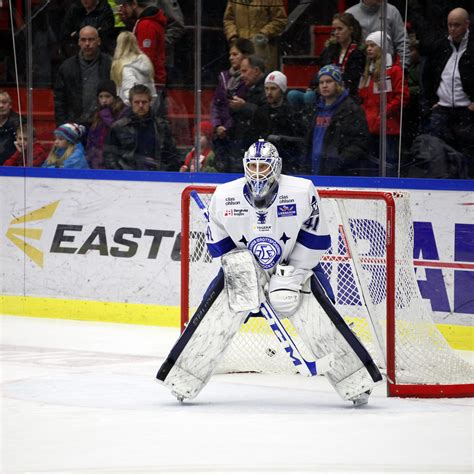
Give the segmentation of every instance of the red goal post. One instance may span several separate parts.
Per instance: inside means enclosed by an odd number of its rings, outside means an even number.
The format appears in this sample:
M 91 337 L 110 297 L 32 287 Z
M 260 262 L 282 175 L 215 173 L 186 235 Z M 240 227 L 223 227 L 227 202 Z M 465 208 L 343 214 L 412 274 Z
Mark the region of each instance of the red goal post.
M 388 396 L 405 397 L 463 397 L 474 396 L 474 370 L 471 364 L 450 347 L 434 323 L 429 305 L 420 295 L 413 266 L 413 225 L 408 193 L 353 190 L 318 189 L 322 210 L 331 230 L 332 246 L 323 258 L 322 265 L 335 290 L 337 307 L 352 329 L 363 342 L 386 375 Z M 205 223 L 201 212 L 191 197 L 191 192 L 196 192 L 207 206 L 216 186 L 189 186 L 182 193 L 181 272 L 181 328 L 183 329 L 219 267 L 219 261 L 213 262 L 205 245 Z M 234 339 L 221 368 L 225 372 L 253 371 L 258 372 L 292 372 L 285 358 L 278 351 L 260 318 L 251 318 Z M 284 323 L 294 331 L 289 320 Z

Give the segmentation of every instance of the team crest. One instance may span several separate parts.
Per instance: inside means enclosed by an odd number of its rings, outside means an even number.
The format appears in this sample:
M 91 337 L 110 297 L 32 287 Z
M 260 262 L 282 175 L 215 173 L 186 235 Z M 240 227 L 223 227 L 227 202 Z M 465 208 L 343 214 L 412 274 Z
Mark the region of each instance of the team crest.
M 269 269 L 276 265 L 282 253 L 281 247 L 276 241 L 271 238 L 267 237 L 257 237 L 250 242 L 248 246 L 250 250 L 254 255 L 263 269 Z

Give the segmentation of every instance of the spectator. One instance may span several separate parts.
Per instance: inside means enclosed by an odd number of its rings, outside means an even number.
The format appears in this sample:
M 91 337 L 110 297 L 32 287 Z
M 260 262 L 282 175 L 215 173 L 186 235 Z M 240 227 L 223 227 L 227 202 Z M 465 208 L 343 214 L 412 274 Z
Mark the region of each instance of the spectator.
M 86 156 L 90 168 L 97 169 L 104 169 L 105 167 L 103 156 L 103 150 L 106 136 L 108 133 L 112 124 L 124 116 L 126 112 L 125 104 L 117 95 L 115 82 L 112 80 L 103 80 L 99 85 L 97 89 L 97 97 L 99 108 L 93 116 L 91 126 L 88 132 L 86 146 Z
M 164 88 L 166 81 L 165 52 L 165 27 L 167 22 L 167 18 L 162 10 L 156 6 L 156 2 L 151 0 L 116 0 L 117 5 L 121 5 L 121 14 L 125 19 L 136 20 L 133 30 L 138 42 L 139 47 L 150 59 L 153 65 L 155 77 L 154 80 L 158 92 Z
M 244 2 L 235 0 L 229 0 L 223 17 L 224 31 L 229 43 L 238 38 L 252 39 L 257 54 L 265 59 L 265 66 L 267 70 L 274 70 L 279 68 L 278 45 L 277 38 L 284 30 L 288 20 L 286 11 L 282 0 L 249 0 Z
M 403 72 L 399 62 L 393 62 L 392 54 L 386 53 L 386 70 L 385 74 L 381 71 L 382 41 L 382 32 L 378 31 L 370 34 L 366 39 L 367 55 L 368 59 L 363 76 L 359 93 L 362 100 L 362 107 L 366 115 L 370 134 L 369 143 L 369 151 L 373 157 L 379 157 L 380 131 L 380 88 L 382 77 L 385 77 L 386 105 L 386 176 L 398 176 L 397 164 L 399 139 L 401 126 L 401 109 L 409 103 L 409 93 L 407 85 L 403 78 Z
M 167 22 L 165 28 L 166 57 L 167 77 L 168 82 L 173 79 L 168 76 L 173 75 L 175 65 L 175 44 L 184 36 L 185 32 L 184 15 L 177 0 L 157 0 L 156 6 L 162 10 L 167 18 Z
M 351 13 L 345 13 L 337 14 L 333 17 L 332 26 L 334 34 L 334 38 L 329 40 L 318 61 L 320 66 L 324 66 L 330 64 L 336 65 L 342 73 L 345 87 L 353 98 L 358 100 L 358 89 L 361 75 L 363 73 L 366 60 L 364 48 L 361 43 L 362 31 L 359 23 Z M 306 91 L 292 90 L 288 92 L 288 101 L 295 108 L 300 110 L 306 108 L 310 110 L 311 116 L 314 112 L 314 105 L 317 101 L 316 94 L 318 87 L 317 73 L 313 78 Z
M 440 40 L 432 53 L 427 59 L 423 73 L 423 84 L 428 106 L 432 108 L 431 115 L 427 129 L 429 133 L 440 138 L 471 157 L 471 167 L 470 176 L 474 177 L 474 121 L 474 40 L 469 28 L 468 11 L 457 7 L 448 14 L 448 28 L 449 36 Z
M 103 51 L 112 54 L 113 50 L 114 30 L 114 25 L 115 21 L 113 11 L 107 0 L 80 0 L 80 2 L 73 3 L 66 12 L 62 29 L 62 33 L 63 49 L 67 57 L 77 54 L 77 44 L 80 30 L 85 26 L 92 26 L 98 31 L 101 39 L 101 46 Z
M 146 85 L 134 85 L 130 91 L 131 115 L 122 118 L 113 124 L 105 141 L 104 156 L 106 168 L 113 169 L 163 171 L 179 171 L 180 161 L 167 121 L 151 113 L 151 105 L 152 97 L 151 92 Z
M 229 100 L 235 96 L 245 99 L 247 94 L 247 87 L 241 77 L 240 66 L 243 58 L 253 54 L 254 50 L 253 44 L 249 39 L 239 38 L 232 42 L 229 52 L 229 59 L 231 66 L 229 70 L 223 71 L 219 74 L 217 87 L 214 93 L 211 105 L 211 121 L 216 133 L 215 144 L 216 149 L 224 153 L 229 148 L 228 139 L 228 134 L 233 126 L 233 122 L 229 105 Z
M 349 95 L 349 91 L 345 89 L 341 72 L 335 65 L 326 65 L 320 69 L 318 74 L 319 92 L 320 96 L 307 139 L 308 154 L 307 171 L 319 175 L 357 176 L 366 174 L 366 160 L 368 148 L 368 129 L 364 113 L 360 107 Z
M 213 127 L 211 122 L 204 121 L 200 123 L 200 150 L 199 167 L 196 171 L 196 150 L 194 146 L 186 155 L 184 163 L 180 168 L 179 172 L 193 172 L 197 171 L 208 172 L 214 172 L 218 171 L 214 167 L 214 161 L 215 155 L 212 147 Z M 195 128 L 193 131 L 193 139 L 196 140 Z
M 65 60 L 60 67 L 54 88 L 55 116 L 57 125 L 68 122 L 87 124 L 97 107 L 96 92 L 99 81 L 110 78 L 111 58 L 106 54 L 100 52 L 100 40 L 98 32 L 94 27 L 86 26 L 79 31 L 79 44 L 80 50 L 77 55 Z
M 117 44 L 111 68 L 111 78 L 117 85 L 118 91 L 118 95 L 126 105 L 130 106 L 129 97 L 129 90 L 136 84 L 144 84 L 149 88 L 152 94 L 152 98 L 155 99 L 157 95 L 154 85 L 154 72 L 153 65 L 148 57 L 140 50 L 135 36 L 131 32 L 125 31 L 120 33 L 117 39 Z
M 283 160 L 284 174 L 297 174 L 301 168 L 301 160 L 303 153 L 302 146 L 304 141 L 301 135 L 303 133 L 302 128 L 286 98 L 287 84 L 287 77 L 279 71 L 274 71 L 267 75 L 264 83 L 266 103 L 258 109 L 256 122 L 262 122 L 263 137 L 278 147 L 279 153 Z
M 85 128 L 75 123 L 67 123 L 60 126 L 54 131 L 55 139 L 53 147 L 42 167 L 49 168 L 61 168 L 84 169 L 89 168 L 85 155 L 84 149 L 80 141 L 84 134 Z
M 242 166 L 241 161 L 243 154 L 253 142 L 255 142 L 263 133 L 262 123 L 256 122 L 256 110 L 265 104 L 266 100 L 264 88 L 265 70 L 264 60 L 255 54 L 242 59 L 240 67 L 242 81 L 243 81 L 247 88 L 247 96 L 245 99 L 236 95 L 229 99 L 229 106 L 231 113 L 231 117 L 234 125 L 229 134 L 230 142 L 230 149 L 224 154 L 216 154 L 216 166 L 219 171 L 232 172 L 239 172 Z
M 3 163 L 3 166 L 27 166 L 27 142 L 28 132 L 25 126 L 17 127 L 15 144 L 16 150 L 12 156 Z M 33 143 L 33 167 L 41 167 L 49 154 L 47 152 L 40 143 L 35 141 L 36 135 L 36 131 L 33 127 L 32 131 Z
M 387 3 L 386 8 L 386 16 L 387 34 L 392 39 L 392 43 L 394 50 L 398 55 L 401 63 L 406 69 L 409 65 L 409 59 L 408 55 L 409 47 L 409 41 L 406 29 L 401 15 L 395 6 Z M 362 39 L 366 40 L 367 36 L 372 33 L 381 29 L 381 5 L 384 0 L 360 0 L 360 3 L 353 6 L 345 12 L 351 13 L 360 24 L 362 29 Z
M 0 90 L 0 166 L 15 152 L 15 145 L 16 131 L 20 123 L 20 117 L 16 112 L 12 110 L 12 101 L 8 92 Z

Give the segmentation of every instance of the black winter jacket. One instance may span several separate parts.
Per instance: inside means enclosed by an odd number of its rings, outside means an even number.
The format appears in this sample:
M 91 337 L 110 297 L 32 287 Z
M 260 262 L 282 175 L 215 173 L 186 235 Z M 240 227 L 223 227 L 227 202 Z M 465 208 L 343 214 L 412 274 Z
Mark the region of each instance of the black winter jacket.
M 178 171 L 182 160 L 177 150 L 167 121 L 158 117 L 154 117 L 140 118 L 133 114 L 128 117 L 124 117 L 113 124 L 106 138 L 103 155 L 106 168 L 111 169 L 138 170 L 161 171 Z M 144 121 L 151 121 L 154 130 L 155 150 L 155 156 L 146 157 L 136 153 L 137 147 L 138 127 L 151 124 L 144 124 Z
M 449 39 L 445 37 L 437 43 L 427 60 L 423 72 L 423 82 L 425 93 L 425 97 L 430 107 L 438 102 L 437 91 L 441 81 L 441 76 L 446 65 L 452 53 L 452 49 Z M 462 86 L 464 91 L 471 101 L 474 102 L 474 38 L 471 32 L 468 38 L 467 48 L 459 60 L 458 65 Z
M 67 122 L 73 122 L 85 124 L 95 110 L 92 106 L 90 110 L 83 110 L 82 101 L 82 75 L 79 60 L 79 54 L 64 61 L 60 66 L 54 88 L 55 116 L 57 126 Z M 103 53 L 100 53 L 99 62 L 99 81 L 110 78 L 111 57 Z
M 352 176 L 363 175 L 366 167 L 368 154 L 368 140 L 369 136 L 368 127 L 364 112 L 349 95 L 334 113 L 324 136 L 319 175 Z M 307 165 L 303 172 L 311 175 L 311 155 L 314 126 L 318 113 L 318 109 L 312 118 L 310 131 L 307 137 Z

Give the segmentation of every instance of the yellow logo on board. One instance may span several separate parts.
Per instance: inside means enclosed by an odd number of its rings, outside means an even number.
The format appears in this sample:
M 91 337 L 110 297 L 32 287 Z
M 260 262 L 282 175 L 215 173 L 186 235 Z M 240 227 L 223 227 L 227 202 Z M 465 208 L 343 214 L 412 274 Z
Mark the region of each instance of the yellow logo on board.
M 27 255 L 34 262 L 41 267 L 43 267 L 44 254 L 41 250 L 26 242 L 26 239 L 29 239 L 38 241 L 42 238 L 43 231 L 42 229 L 26 227 L 27 222 L 28 223 L 50 219 L 54 214 L 60 201 L 56 201 L 22 216 L 14 219 L 10 222 L 10 226 L 23 224 L 23 227 L 10 227 L 7 231 L 6 236 L 10 241 Z

